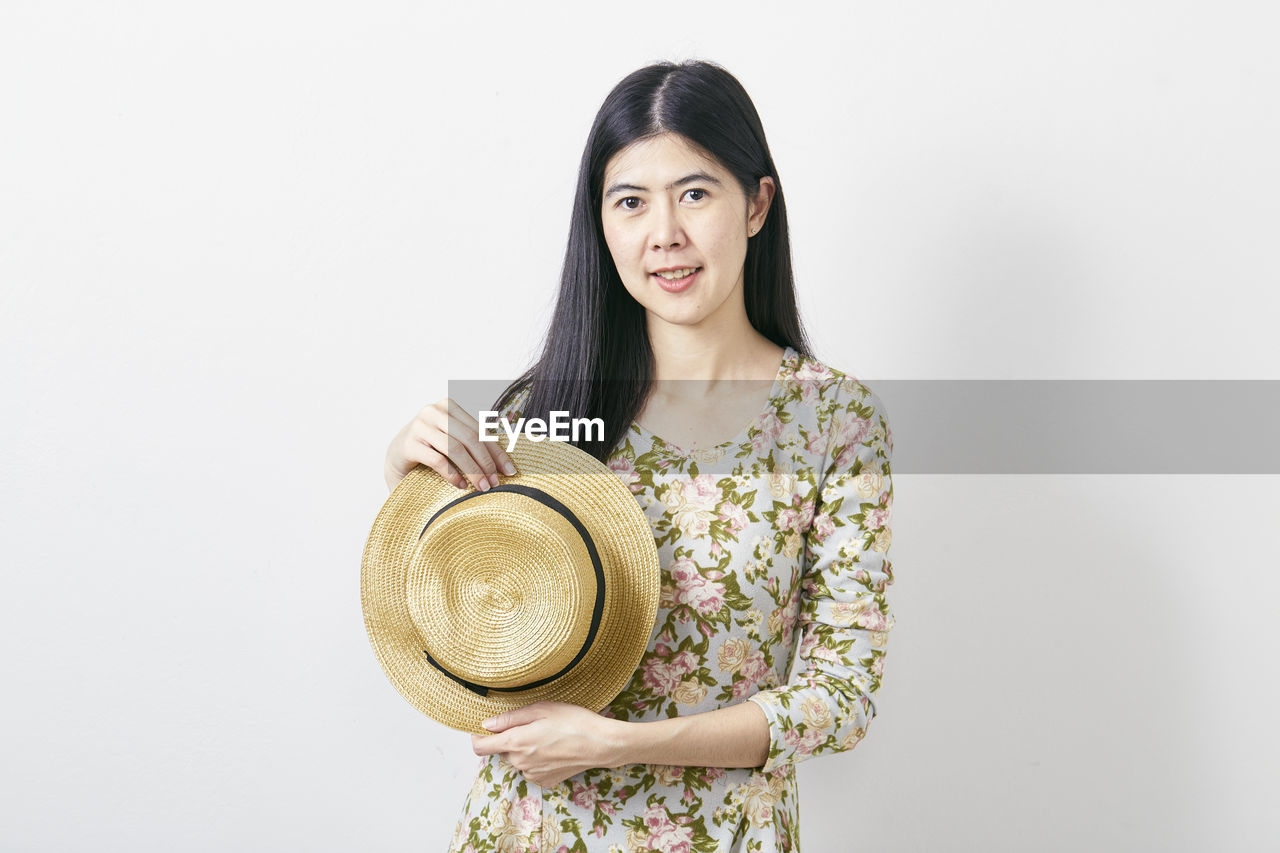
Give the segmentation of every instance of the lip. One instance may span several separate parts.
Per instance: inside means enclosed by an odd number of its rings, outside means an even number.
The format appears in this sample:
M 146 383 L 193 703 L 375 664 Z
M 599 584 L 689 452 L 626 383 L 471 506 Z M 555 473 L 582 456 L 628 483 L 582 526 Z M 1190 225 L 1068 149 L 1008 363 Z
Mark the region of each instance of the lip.
M 649 274 L 664 291 L 671 293 L 679 293 L 689 288 L 702 272 L 703 267 L 695 267 L 696 271 L 678 280 L 667 280 L 657 273 L 689 268 L 688 265 L 664 268 Z

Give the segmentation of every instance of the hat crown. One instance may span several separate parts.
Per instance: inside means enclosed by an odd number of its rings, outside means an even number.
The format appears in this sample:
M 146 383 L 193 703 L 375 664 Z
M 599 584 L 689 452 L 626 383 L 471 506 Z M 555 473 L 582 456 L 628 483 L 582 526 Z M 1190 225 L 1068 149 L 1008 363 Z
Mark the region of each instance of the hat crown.
M 426 525 L 412 559 L 406 589 L 409 612 L 431 662 L 457 680 L 483 688 L 511 689 L 553 677 L 570 666 L 589 638 L 597 597 L 603 593 L 592 558 L 588 535 L 556 500 L 534 490 L 514 491 L 512 486 L 470 494 L 438 512 Z
M 541 700 L 567 702 L 598 712 L 622 691 L 641 662 L 655 622 L 660 596 L 660 566 L 655 535 L 636 497 L 613 470 L 584 451 L 560 442 L 520 439 L 510 453 L 519 473 L 486 492 L 464 493 L 431 469 L 419 465 L 400 482 L 377 515 L 362 558 L 361 594 L 366 626 L 376 656 L 394 687 L 418 709 L 444 724 L 476 734 L 487 734 L 481 720 Z M 460 526 L 456 534 L 436 525 L 461 508 L 469 512 L 495 501 L 507 501 L 509 508 L 538 513 L 531 503 L 517 503 L 510 494 L 541 495 L 543 507 L 564 510 L 559 519 L 541 512 L 532 528 L 512 518 L 497 524 L 480 517 L 489 549 L 484 549 Z M 497 641 L 507 650 L 497 672 L 488 672 L 478 656 Z M 539 599 L 550 596 L 555 603 L 552 631 L 532 615 Z M 457 551 L 457 563 L 424 558 L 431 548 Z M 589 544 L 592 575 L 577 549 L 578 541 Z M 536 631 L 509 630 L 510 620 L 525 620 Z M 567 647 L 571 654 L 564 670 L 555 670 Z M 577 639 L 590 611 L 589 629 L 580 644 Z M 524 577 L 542 578 L 538 594 Z M 479 638 L 450 635 L 468 630 L 481 632 Z M 449 622 L 450 609 L 470 614 Z M 508 678 L 507 666 L 528 675 Z M 460 672 L 448 671 L 437 654 Z M 507 690 L 497 684 L 520 680 Z

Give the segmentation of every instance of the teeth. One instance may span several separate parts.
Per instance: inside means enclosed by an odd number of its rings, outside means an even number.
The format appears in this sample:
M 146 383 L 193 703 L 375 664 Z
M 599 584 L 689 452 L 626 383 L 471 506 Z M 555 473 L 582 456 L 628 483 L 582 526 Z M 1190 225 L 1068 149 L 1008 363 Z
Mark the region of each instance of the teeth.
M 655 273 L 667 280 L 677 280 L 687 276 L 695 272 L 697 268 L 685 268 L 685 269 Z

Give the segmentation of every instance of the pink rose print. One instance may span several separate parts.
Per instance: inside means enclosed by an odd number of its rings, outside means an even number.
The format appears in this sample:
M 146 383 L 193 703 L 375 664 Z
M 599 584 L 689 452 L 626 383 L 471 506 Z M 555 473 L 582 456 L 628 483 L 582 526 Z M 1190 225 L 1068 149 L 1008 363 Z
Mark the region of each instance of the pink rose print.
M 798 513 L 794 508 L 788 507 L 778 511 L 776 518 L 777 525 L 781 530 L 788 531 L 797 529 Z
M 798 520 L 798 530 L 802 532 L 806 531 L 811 527 L 814 516 L 814 504 L 813 500 L 806 500 L 801 503 L 798 495 L 792 500 L 799 505 Z
M 723 585 L 701 574 L 691 559 L 679 558 L 669 566 L 669 572 L 676 583 L 675 599 L 677 603 L 689 605 L 704 616 L 718 612 L 724 605 L 725 589 Z
M 798 755 L 803 756 L 811 755 L 814 751 L 827 737 L 826 733 L 817 729 L 807 729 L 802 736 L 795 728 L 784 733 L 783 741 L 788 747 L 793 748 Z
M 728 532 L 735 535 L 745 528 L 748 522 L 745 509 L 739 505 L 726 501 L 720 505 L 719 512 L 720 519 L 726 522 L 726 528 Z
M 685 536 L 692 538 L 704 536 L 709 532 L 709 524 L 716 516 L 715 510 L 723 495 L 710 474 L 703 474 L 691 479 L 673 481 L 668 487 L 664 501 L 674 523 Z
M 642 665 L 644 686 L 663 696 L 670 696 L 680 685 L 685 676 L 697 670 L 699 666 L 697 656 L 690 652 L 679 652 L 669 663 L 655 658 L 650 658 Z
M 813 406 L 821 399 L 821 386 L 815 383 L 810 382 L 801 383 L 801 401 L 804 406 Z
M 824 365 L 814 362 L 804 362 L 794 373 L 794 378 L 801 383 L 801 401 L 804 406 L 811 407 L 819 401 L 823 390 L 823 382 L 832 377 L 830 370 Z
M 533 829 L 541 825 L 541 803 L 532 797 L 525 797 L 514 803 L 511 809 L 510 816 L 512 823 L 520 834 L 530 834 Z
M 687 673 L 692 672 L 698 668 L 699 664 L 699 659 L 697 655 L 690 651 L 683 651 L 676 654 L 672 661 L 673 664 L 681 668 Z
M 795 379 L 801 381 L 814 380 L 821 382 L 832 378 L 833 374 L 829 367 L 819 362 L 809 360 L 805 360 L 794 370 L 793 375 Z
M 769 667 L 762 653 L 758 648 L 749 653 L 741 665 L 738 671 L 742 678 L 734 681 L 731 687 L 734 699 L 744 698 L 756 692 L 757 685 L 769 671 Z
M 754 649 L 747 657 L 740 668 L 740 672 L 746 679 L 754 684 L 759 682 L 770 669 L 760 649 Z
M 818 514 L 814 520 L 813 528 L 812 529 L 816 537 L 816 541 L 820 543 L 824 541 L 835 532 L 835 527 L 833 519 L 826 512 Z
M 633 493 L 637 493 L 642 489 L 638 475 L 631 460 L 623 456 L 616 456 L 609 459 L 608 466 Z
M 814 503 L 811 499 L 802 501 L 800 495 L 795 495 L 792 500 L 792 506 L 779 510 L 776 519 L 777 525 L 781 530 L 788 531 L 804 532 L 809 528 L 813 520 L 814 508 Z
M 701 474 L 690 481 L 691 488 L 686 489 L 686 495 L 692 503 L 700 509 L 713 509 L 722 496 L 720 491 L 711 474 Z
M 828 441 L 826 433 L 819 430 L 815 430 L 809 433 L 806 448 L 810 453 L 816 456 L 823 456 L 826 452 Z
M 798 655 L 802 658 L 808 657 L 813 651 L 817 643 L 817 636 L 811 632 L 805 632 L 802 637 L 798 651 Z
M 643 665 L 643 682 L 645 687 L 662 695 L 667 695 L 677 687 L 682 679 L 682 674 L 668 663 L 658 660 L 651 660 Z
M 763 452 L 773 445 L 782 433 L 784 426 L 773 410 L 763 415 L 758 423 L 759 431 L 753 438 L 751 443 L 753 450 L 759 453 Z
M 593 809 L 597 801 L 599 794 L 598 789 L 595 785 L 585 786 L 578 782 L 574 782 L 571 798 L 575 804 L 585 809 Z
M 642 815 L 650 834 L 646 842 L 648 849 L 665 853 L 692 853 L 692 829 L 672 822 L 664 807 L 660 805 L 652 805 Z
M 835 460 L 835 464 L 838 468 L 843 469 L 850 467 L 856 458 L 859 447 L 871 432 L 871 421 L 854 416 L 850 416 L 841 420 L 838 424 L 833 439 L 834 445 L 842 448 Z
M 859 613 L 854 620 L 857 625 L 861 628 L 873 631 L 882 631 L 887 630 L 888 625 L 885 616 L 880 610 L 872 608 L 868 608 Z
M 866 510 L 864 523 L 867 528 L 873 530 L 883 528 L 887 523 L 889 518 L 889 514 L 888 510 L 882 507 L 877 507 Z

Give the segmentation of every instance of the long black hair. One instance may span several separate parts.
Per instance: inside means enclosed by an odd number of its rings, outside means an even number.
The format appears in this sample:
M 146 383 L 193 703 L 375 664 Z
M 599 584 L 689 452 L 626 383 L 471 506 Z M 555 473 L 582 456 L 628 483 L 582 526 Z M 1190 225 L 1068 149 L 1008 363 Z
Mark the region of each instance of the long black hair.
M 604 171 L 611 158 L 630 143 L 665 133 L 677 133 L 720 162 L 736 178 L 749 198 L 758 193 L 760 177 L 771 176 L 776 188 L 763 228 L 748 241 L 744 272 L 744 306 L 751 326 L 775 343 L 807 356 L 810 352 L 796 305 L 784 194 L 756 109 L 741 83 L 723 67 L 707 61 L 690 60 L 682 63 L 658 62 L 627 75 L 607 96 L 593 122 L 581 161 L 558 299 L 539 361 L 504 390 L 494 407 L 501 410 L 525 387 L 529 395 L 521 409 L 524 416 L 547 418 L 551 411 L 566 411 L 570 417 L 602 418 L 605 425 L 604 440 L 576 444 L 604 462 L 644 405 L 653 376 L 653 356 L 645 320 L 645 310 L 625 289 L 604 238 L 601 216 Z

